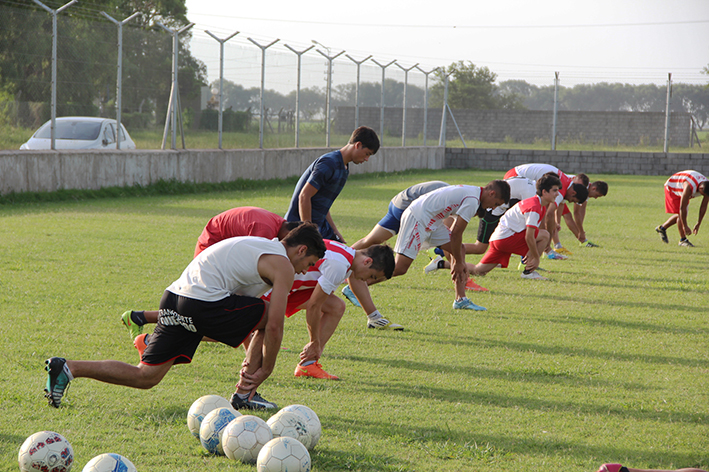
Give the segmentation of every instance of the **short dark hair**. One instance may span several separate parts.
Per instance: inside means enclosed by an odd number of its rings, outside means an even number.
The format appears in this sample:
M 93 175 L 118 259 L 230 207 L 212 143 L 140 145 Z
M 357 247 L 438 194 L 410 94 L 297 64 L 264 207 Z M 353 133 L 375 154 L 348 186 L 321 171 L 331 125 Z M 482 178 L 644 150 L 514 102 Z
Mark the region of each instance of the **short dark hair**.
M 316 255 L 320 260 L 324 257 L 326 250 L 325 244 L 317 226 L 311 222 L 303 222 L 294 229 L 290 231 L 286 237 L 281 241 L 288 247 L 293 247 L 301 245 L 305 245 L 307 247 L 306 256 Z
M 504 204 L 508 204 L 510 197 L 510 188 L 509 183 L 504 180 L 497 179 L 499 180 L 494 180 L 488 183 L 485 188 L 487 191 L 494 190 L 496 193 L 496 195 L 504 200 Z
M 349 144 L 354 144 L 358 142 L 362 143 L 363 147 L 370 149 L 372 152 L 372 154 L 376 154 L 380 146 L 380 141 L 375 131 L 371 128 L 364 126 L 360 126 L 353 132 L 349 140 Z
M 579 173 L 575 175 L 576 178 L 580 180 L 582 184 L 588 187 L 590 180 L 588 176 L 584 173 Z
M 591 182 L 590 186 L 595 186 L 596 189 L 601 195 L 606 196 L 608 192 L 608 184 L 604 181 L 596 181 L 592 183 Z
M 561 188 L 561 181 L 558 175 L 554 172 L 550 172 L 543 175 L 537 180 L 536 185 L 536 194 L 541 197 L 543 190 L 551 191 L 552 187 L 556 185 L 557 187 Z
M 395 266 L 395 259 L 393 251 L 391 247 L 387 245 L 374 245 L 361 251 L 366 256 L 372 258 L 372 263 L 371 268 L 377 271 L 382 271 L 387 279 L 391 279 Z
M 302 221 L 283 221 L 282 226 L 285 230 L 289 232 L 296 228 L 301 224 L 302 224 Z
M 582 184 L 575 183 L 570 187 L 574 190 L 577 201 L 577 203 L 582 204 L 587 200 L 588 196 L 588 188 Z
M 701 189 L 702 191 L 705 195 L 709 195 L 709 180 L 701 182 L 698 186 L 698 189 Z

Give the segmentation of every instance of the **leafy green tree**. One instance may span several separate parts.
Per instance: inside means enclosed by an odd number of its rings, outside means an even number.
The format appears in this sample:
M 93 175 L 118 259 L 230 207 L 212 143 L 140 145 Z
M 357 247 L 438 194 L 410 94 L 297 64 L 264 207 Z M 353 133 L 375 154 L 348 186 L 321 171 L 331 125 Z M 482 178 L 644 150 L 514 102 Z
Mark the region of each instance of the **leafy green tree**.
M 445 68 L 437 70 L 434 74 L 438 81 L 431 87 L 430 106 L 439 107 L 443 105 L 444 87 L 444 76 L 449 75 L 448 96 L 448 103 L 451 108 L 468 109 L 492 109 L 515 108 L 522 104 L 520 100 L 508 95 L 498 93 L 497 88 L 494 83 L 498 76 L 486 67 L 478 67 L 471 62 L 458 61 Z

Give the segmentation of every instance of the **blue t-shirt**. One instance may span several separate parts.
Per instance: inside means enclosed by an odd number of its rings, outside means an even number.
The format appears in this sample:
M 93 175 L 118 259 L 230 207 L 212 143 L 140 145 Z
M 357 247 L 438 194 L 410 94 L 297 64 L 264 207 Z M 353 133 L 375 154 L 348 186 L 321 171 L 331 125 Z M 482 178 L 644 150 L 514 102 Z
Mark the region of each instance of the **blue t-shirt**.
M 335 200 L 346 183 L 349 173 L 348 169 L 344 164 L 342 153 L 338 150 L 323 155 L 314 161 L 301 176 L 295 188 L 285 219 L 289 221 L 297 221 L 301 220 L 299 213 L 298 200 L 300 193 L 307 182 L 318 190 L 311 200 L 311 221 L 317 225 L 323 238 L 328 239 L 337 239 L 332 229 L 327 221 L 326 216 Z

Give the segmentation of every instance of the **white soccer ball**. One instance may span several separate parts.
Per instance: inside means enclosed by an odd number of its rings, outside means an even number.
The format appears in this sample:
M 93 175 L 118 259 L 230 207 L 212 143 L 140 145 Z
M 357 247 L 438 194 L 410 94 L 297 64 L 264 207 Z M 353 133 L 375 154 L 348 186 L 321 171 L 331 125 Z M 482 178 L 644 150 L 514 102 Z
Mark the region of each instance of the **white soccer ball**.
M 239 460 L 245 463 L 254 463 L 262 447 L 273 438 L 271 430 L 265 421 L 256 416 L 250 415 L 244 415 L 235 419 L 224 429 L 222 437 L 222 442 L 225 455 L 229 458 L 235 460 Z
M 230 402 L 226 399 L 217 395 L 205 395 L 196 400 L 191 406 L 187 414 L 187 425 L 191 433 L 195 438 L 199 439 L 200 435 L 199 435 L 201 423 L 205 416 L 214 409 L 222 407 L 229 408 L 233 408 Z
M 70 471 L 74 461 L 74 455 L 72 446 L 61 434 L 50 431 L 42 431 L 29 436 L 24 442 L 19 450 L 18 457 L 19 467 L 21 472 L 66 472 Z
M 232 408 L 216 408 L 207 414 L 202 421 L 200 428 L 200 440 L 203 447 L 210 453 L 220 455 L 224 455 L 224 453 L 220 439 L 222 430 L 234 419 L 242 415 Z
M 310 455 L 306 447 L 297 440 L 289 437 L 279 437 L 270 441 L 263 447 L 258 455 L 257 462 L 257 472 L 310 472 L 311 468 L 311 462 Z
M 268 419 L 267 423 L 271 429 L 274 437 L 290 437 L 296 439 L 302 443 L 306 448 L 311 449 L 312 436 L 310 433 L 309 425 L 303 416 L 294 411 L 289 411 L 281 410 Z
M 316 413 L 310 408 L 303 405 L 295 404 L 284 407 L 281 411 L 289 411 L 294 412 L 302 416 L 306 421 L 308 425 L 308 429 L 311 436 L 311 443 L 307 449 L 312 450 L 317 444 L 321 436 L 322 430 L 320 421 Z
M 135 465 L 128 459 L 118 454 L 112 453 L 104 453 L 93 458 L 83 467 L 82 472 L 137 472 Z

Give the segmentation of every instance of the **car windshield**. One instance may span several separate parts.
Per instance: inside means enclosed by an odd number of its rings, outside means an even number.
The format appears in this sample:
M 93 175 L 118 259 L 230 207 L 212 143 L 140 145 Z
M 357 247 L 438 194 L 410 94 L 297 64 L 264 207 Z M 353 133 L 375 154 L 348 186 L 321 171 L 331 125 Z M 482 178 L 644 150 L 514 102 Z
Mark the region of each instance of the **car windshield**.
M 56 139 L 87 140 L 92 141 L 96 139 L 99 135 L 101 127 L 101 122 L 90 122 L 78 120 L 62 120 L 56 122 Z M 51 139 L 51 122 L 47 122 L 43 127 L 39 129 L 35 136 L 37 138 Z

